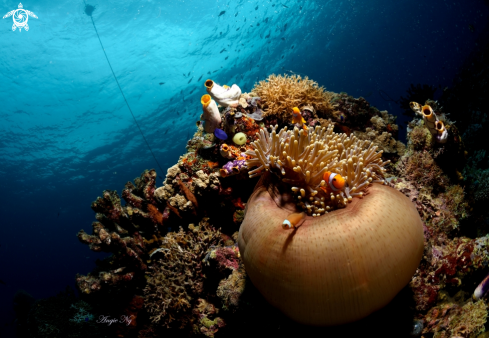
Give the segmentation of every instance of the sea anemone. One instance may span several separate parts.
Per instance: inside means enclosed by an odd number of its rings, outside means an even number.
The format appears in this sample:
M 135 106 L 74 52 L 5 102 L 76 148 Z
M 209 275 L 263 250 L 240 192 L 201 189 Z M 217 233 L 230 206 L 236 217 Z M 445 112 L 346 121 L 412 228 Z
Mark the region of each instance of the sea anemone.
M 278 175 L 284 182 L 289 184 L 296 198 L 298 206 L 310 215 L 319 216 L 331 210 L 343 207 L 355 197 L 362 197 L 367 186 L 371 183 L 384 183 L 383 177 L 384 167 L 389 161 L 383 162 L 381 158 L 382 151 L 376 152 L 376 147 L 369 141 L 361 141 L 354 136 L 348 137 L 344 134 L 333 133 L 333 124 L 327 128 L 316 126 L 315 128 L 309 127 L 306 131 L 295 128 L 292 132 L 284 128 L 277 134 L 275 128 L 270 134 L 262 129 L 259 134 L 259 139 L 251 144 L 253 149 L 246 152 L 248 159 L 246 163 L 248 168 L 257 167 L 249 172 L 251 178 L 269 171 Z M 325 177 L 331 172 L 341 175 L 344 179 L 346 184 L 340 189 L 329 190 Z
M 252 90 L 252 94 L 261 98 L 261 103 L 266 116 L 274 115 L 284 121 L 289 120 L 292 116 L 292 111 L 293 107 L 299 106 L 309 105 L 313 106 L 316 111 L 325 114 L 332 112 L 333 108 L 330 102 L 331 94 L 322 87 L 319 87 L 318 83 L 305 77 L 304 79 L 297 75 L 288 76 L 276 75 L 272 74 L 265 80 L 258 83 Z
M 375 184 L 369 188 L 369 193 L 362 199 L 355 198 L 349 206 L 318 217 L 307 216 L 301 226 L 293 231 L 282 230 L 282 221 L 297 209 L 286 189 L 280 192 L 280 183 L 266 184 L 265 175 L 248 201 L 245 217 L 239 231 L 238 244 L 248 277 L 267 300 L 293 320 L 310 325 L 337 325 L 358 320 L 387 305 L 402 288 L 410 281 L 420 262 L 424 246 L 423 226 L 415 207 L 402 193 L 385 185 Z
M 424 246 L 423 225 L 414 204 L 400 192 L 383 184 L 370 184 L 375 182 L 383 183 L 384 162 L 371 144 L 346 135 L 333 133 L 331 128 L 314 128 L 304 131 L 283 129 L 277 134 L 274 129 L 271 134 L 261 130 L 258 141 L 253 142 L 254 150 L 248 152 L 248 167 L 259 166 L 250 172 L 251 176 L 263 175 L 247 204 L 245 217 L 239 231 L 238 244 L 246 271 L 253 283 L 269 302 L 295 321 L 310 325 L 336 325 L 358 320 L 383 307 L 410 281 L 422 257 Z M 344 188 L 333 199 L 323 194 L 321 187 L 323 174 L 330 170 L 338 172 L 345 178 Z M 304 215 L 300 225 L 291 231 L 283 230 L 283 220 L 302 210 L 315 217 Z M 342 208 L 325 214 L 328 209 Z

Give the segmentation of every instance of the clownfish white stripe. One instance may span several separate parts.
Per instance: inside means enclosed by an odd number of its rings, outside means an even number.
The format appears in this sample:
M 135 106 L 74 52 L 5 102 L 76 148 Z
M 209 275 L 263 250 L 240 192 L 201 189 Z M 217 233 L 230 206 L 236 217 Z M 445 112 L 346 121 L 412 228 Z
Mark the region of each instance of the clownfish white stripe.
M 282 225 L 284 229 L 290 229 L 294 226 L 290 223 L 290 221 L 286 219 L 285 221 L 284 219 L 283 225 Z
M 282 224 L 282 228 L 286 230 L 293 228 L 297 228 L 297 227 L 305 217 L 306 214 L 303 212 L 299 212 L 301 213 L 293 213 L 289 214 Z

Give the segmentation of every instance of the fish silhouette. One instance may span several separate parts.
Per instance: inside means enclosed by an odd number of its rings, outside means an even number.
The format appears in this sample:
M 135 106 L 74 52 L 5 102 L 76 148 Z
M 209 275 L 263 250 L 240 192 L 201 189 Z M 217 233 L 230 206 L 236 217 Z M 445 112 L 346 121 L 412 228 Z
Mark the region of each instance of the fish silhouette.
M 219 17 L 225 14 L 227 12 L 225 11 L 221 11 L 219 15 L 217 16 Z

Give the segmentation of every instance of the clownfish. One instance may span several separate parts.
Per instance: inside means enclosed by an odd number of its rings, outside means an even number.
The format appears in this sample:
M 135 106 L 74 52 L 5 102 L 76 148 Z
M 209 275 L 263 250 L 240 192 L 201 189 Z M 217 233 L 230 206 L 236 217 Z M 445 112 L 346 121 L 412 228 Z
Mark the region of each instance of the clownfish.
M 341 175 L 327 171 L 328 172 L 325 172 L 323 176 L 323 180 L 326 182 L 326 186 L 319 187 L 323 190 L 323 191 L 327 193 L 331 193 L 331 192 L 335 193 L 343 189 L 346 183 L 344 178 Z
M 289 214 L 282 224 L 282 228 L 286 230 L 294 228 L 297 228 L 300 224 L 301 226 L 301 222 L 305 217 L 305 213 L 303 212 L 299 212 L 301 213 L 295 213 Z
M 294 107 L 293 109 L 292 118 L 292 123 L 295 124 L 301 124 L 305 130 L 306 129 L 307 129 L 304 125 L 306 122 L 302 116 L 300 111 L 298 107 Z

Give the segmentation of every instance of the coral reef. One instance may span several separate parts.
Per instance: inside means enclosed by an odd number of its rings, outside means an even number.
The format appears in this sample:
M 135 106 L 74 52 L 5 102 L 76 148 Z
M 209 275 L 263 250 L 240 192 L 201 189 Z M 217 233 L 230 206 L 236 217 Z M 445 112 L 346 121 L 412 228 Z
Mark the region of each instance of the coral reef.
M 278 124 L 282 124 L 286 121 L 291 120 L 293 107 L 300 107 L 306 105 L 311 105 L 316 110 L 317 114 L 322 114 L 327 115 L 332 109 L 331 102 L 331 94 L 326 91 L 315 82 L 305 77 L 304 80 L 301 76 L 295 75 L 290 76 L 286 75 L 278 75 L 272 74 L 265 80 L 258 83 L 251 91 L 251 95 L 260 97 L 265 114 L 268 119 L 275 118 L 279 120 Z
M 425 337 L 474 337 L 483 332 L 487 314 L 485 287 L 473 301 L 468 298 L 489 270 L 489 218 L 485 207 L 489 198 L 489 178 L 483 130 L 488 120 L 483 113 L 472 112 L 473 124 L 459 131 L 460 124 L 450 120 L 445 112 L 454 108 L 428 99 L 435 92 L 433 87 L 411 87 L 409 97 L 401 102 L 420 102 L 417 116 L 406 106 L 414 120 L 409 123 L 407 146 L 398 140 L 399 128 L 395 117 L 370 105 L 365 98 L 327 92 L 314 81 L 296 76 L 272 75 L 245 94 L 236 85 L 230 88 L 209 83 L 208 90 L 220 106 L 213 106 L 205 120 L 187 143 L 187 151 L 168 171 L 162 186 L 155 186 L 156 171 L 148 170 L 122 191 L 125 206 L 115 191 L 105 191 L 92 205 L 96 218 L 91 236 L 81 230 L 77 237 L 93 251 L 112 253 L 108 258 L 97 261 L 97 267 L 86 276 L 77 275 L 77 284 L 86 303 L 74 299 L 59 307 L 66 310 L 66 325 L 90 326 L 92 315 L 103 313 L 131 318 L 130 325 L 120 324 L 111 327 L 111 333 L 119 336 L 144 338 L 188 334 L 206 336 L 251 335 L 260 325 L 268 335 L 321 333 L 289 320 L 318 325 L 343 323 L 361 318 L 386 305 L 407 284 L 401 293 L 412 302 L 400 316 L 413 323 L 413 333 Z M 55 336 L 65 328 L 31 309 L 40 319 L 30 321 L 39 336 Z M 283 220 L 293 220 L 289 231 L 282 229 Z M 409 330 L 392 326 L 392 336 Z M 205 95 L 204 109 L 212 100 Z M 284 313 L 274 310 L 266 301 Z
M 93 234 L 89 235 L 82 230 L 78 233 L 78 237 L 81 242 L 89 245 L 90 249 L 97 252 L 102 251 L 112 253 L 109 264 L 101 265 L 99 270 L 86 276 L 77 275 L 77 286 L 82 292 L 87 294 L 98 291 L 104 287 L 117 286 L 121 284 L 130 284 L 143 277 L 147 268 L 146 261 L 148 250 L 143 239 L 151 239 L 153 235 L 158 235 L 162 229 L 164 219 L 169 214 L 165 212 L 165 206 L 157 201 L 154 196 L 156 174 L 155 170 L 147 170 L 139 178 L 135 179 L 135 184 L 128 182 L 122 192 L 122 196 L 126 202 L 125 206 L 121 205 L 120 199 L 115 191 L 104 191 L 102 196 L 92 203 L 92 208 L 96 213 L 97 222 L 92 223 Z M 110 267 L 109 271 L 103 269 Z
M 207 301 L 200 299 L 204 291 L 204 275 L 202 263 L 209 249 L 220 244 L 221 240 L 220 232 L 213 229 L 207 221 L 203 220 L 197 226 L 189 225 L 189 232 L 184 232 L 182 228 L 177 232 L 168 234 L 162 239 L 159 247 L 151 252 L 151 259 L 155 262 L 147 276 L 147 285 L 144 290 L 145 296 L 145 307 L 150 314 L 150 318 L 153 323 L 164 326 L 176 325 L 182 328 L 195 325 L 194 310 L 200 310 L 204 301 L 207 305 Z M 209 315 L 217 313 L 218 310 L 205 314 L 205 318 L 210 321 Z M 204 325 L 208 330 L 210 325 Z
M 422 334 L 432 333 L 434 338 L 449 337 L 478 337 L 479 334 L 485 331 L 484 325 L 488 315 L 486 303 L 481 300 L 473 302 L 470 298 L 466 300 L 467 296 L 463 291 L 459 291 L 452 299 L 445 293 L 441 293 L 439 297 L 441 300 L 440 304 L 430 309 L 424 318 L 425 325 Z

